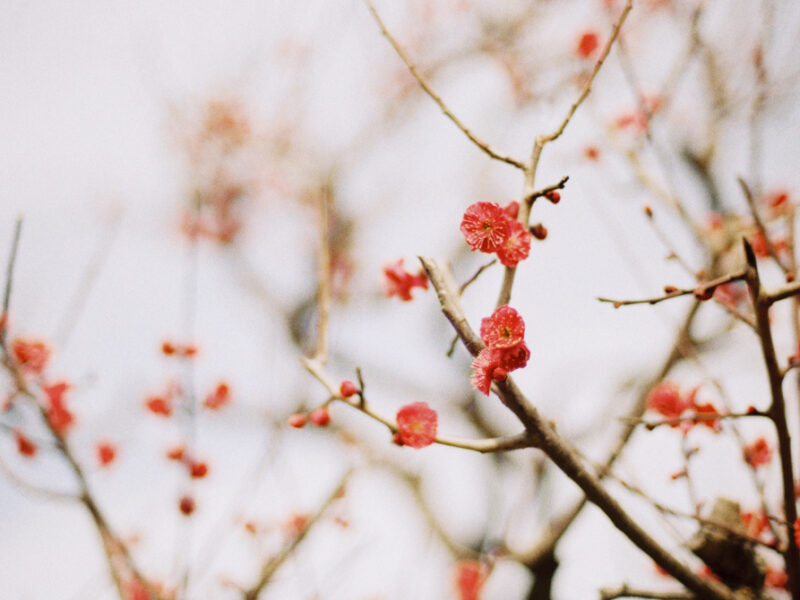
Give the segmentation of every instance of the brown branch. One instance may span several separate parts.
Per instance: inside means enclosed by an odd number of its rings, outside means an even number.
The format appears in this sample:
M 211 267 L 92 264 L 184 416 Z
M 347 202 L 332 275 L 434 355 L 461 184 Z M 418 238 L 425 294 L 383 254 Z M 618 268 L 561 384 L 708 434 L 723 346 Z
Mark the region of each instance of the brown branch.
M 615 309 L 624 306 L 642 304 L 648 304 L 653 305 L 669 299 L 686 295 L 693 294 L 697 300 L 709 299 L 716 287 L 735 281 L 745 279 L 746 270 L 741 270 L 700 284 L 693 288 L 683 288 L 665 287 L 665 295 L 645 299 L 625 300 L 616 300 L 598 296 L 597 301 L 613 304 Z
M 768 413 L 755 410 L 743 413 L 705 413 L 666 419 L 656 420 L 649 420 L 638 418 L 623 417 L 622 420 L 627 423 L 645 427 L 646 429 L 651 430 L 663 426 L 672 426 L 687 422 L 700 423 L 728 419 L 755 417 L 769 417 Z
M 662 514 L 693 521 L 701 525 L 709 525 L 721 529 L 727 534 L 735 537 L 749 544 L 755 544 L 774 551 L 781 552 L 774 543 L 769 543 L 749 535 L 740 527 L 734 527 L 730 524 L 716 519 L 700 517 L 698 513 L 689 513 L 672 508 L 661 503 L 647 495 L 643 490 L 618 476 L 602 465 L 595 465 L 598 472 L 620 485 L 628 491 L 640 497 Z
M 636 401 L 629 411 L 628 417 L 640 417 L 644 414 L 648 394 L 653 386 L 662 381 L 678 362 L 689 355 L 691 326 L 700 309 L 700 302 L 695 302 L 685 318 L 670 352 L 659 371 L 647 384 L 643 385 Z M 537 544 L 523 556 L 523 563 L 530 565 L 546 559 L 553 552 L 558 542 L 586 505 L 587 500 L 584 495 L 572 508 L 565 511 L 557 519 L 551 520 Z M 619 457 L 636 429 L 634 424 L 626 424 L 613 449 L 609 454 L 604 464 L 605 469 L 610 469 Z M 600 478 L 604 477 L 601 471 Z
M 595 65 L 578 98 L 574 101 L 561 124 L 554 132 L 548 135 L 540 135 L 536 137 L 529 161 L 524 170 L 525 175 L 524 180 L 522 198 L 526 199 L 535 193 L 535 179 L 542 150 L 547 143 L 554 141 L 561 135 L 577 110 L 590 92 L 593 81 L 606 59 L 632 6 L 632 0 L 628 0 L 619 18 L 613 27 L 611 35 L 600 57 Z M 496 306 L 509 304 L 517 267 L 506 267 Z M 527 228 L 533 202 L 521 202 L 518 220 Z
M 317 296 L 318 313 L 317 326 L 317 340 L 313 357 L 324 365 L 327 361 L 328 349 L 328 324 L 331 295 L 331 268 L 329 224 L 333 193 L 330 181 L 318 192 L 319 198 L 319 212 L 318 216 L 319 222 L 319 234 L 317 260 L 318 291 Z
M 329 394 L 329 401 L 338 400 L 358 410 L 386 427 L 393 434 L 397 432 L 397 426 L 394 420 L 374 410 L 366 401 L 363 394 L 363 386 L 358 397 L 345 398 L 341 396 L 336 383 L 325 373 L 321 364 L 313 359 L 303 358 L 301 361 L 303 365 L 327 390 Z M 501 452 L 532 447 L 533 441 L 527 433 L 523 432 L 517 435 L 482 439 L 471 439 L 441 436 L 437 436 L 433 443 L 484 453 Z
M 650 536 L 604 488 L 599 478 L 587 470 L 574 449 L 556 433 L 548 421 L 544 419 L 516 385 L 510 375 L 506 380 L 496 383 L 496 391 L 502 403 L 514 413 L 527 430 L 536 446 L 544 452 L 567 477 L 580 487 L 588 499 L 602 510 L 617 529 L 627 536 L 631 542 L 649 556 L 700 598 L 732 600 L 735 596 L 728 588 L 720 584 L 705 581 L 677 559 Z M 432 259 L 420 258 L 437 295 L 444 315 L 457 330 L 461 339 L 474 355 L 478 353 L 481 345 L 480 340 L 469 325 L 457 300 L 454 288 L 450 287 L 442 271 Z
M 494 150 L 485 142 L 476 137 L 447 106 L 441 98 L 433 89 L 429 83 L 419 71 L 406 52 L 388 30 L 371 1 L 372 0 L 364 0 L 372 15 L 384 35 L 405 64 L 409 71 L 428 95 L 439 107 L 446 116 L 479 148 L 491 158 L 507 163 L 521 170 L 525 170 L 527 165 L 512 157 L 503 155 Z
M 476 281 L 483 271 L 492 266 L 497 262 L 497 259 L 493 259 L 493 260 L 483 265 L 466 281 L 460 286 L 458 292 L 459 296 L 462 296 L 465 290 L 475 281 Z
M 538 198 L 544 196 L 553 191 L 564 189 L 565 186 L 569 179 L 569 176 L 564 176 L 559 182 L 533 192 L 524 198 L 524 203 L 530 205 Z
M 767 295 L 767 300 L 770 305 L 774 303 L 790 297 L 794 297 L 800 294 L 800 282 L 793 282 Z
M 561 124 L 554 132 L 541 138 L 542 145 L 553 141 L 559 138 L 562 134 L 577 110 L 591 91 L 593 82 L 609 54 L 623 24 L 632 8 L 632 0 L 628 0 L 619 18 L 613 27 L 610 37 L 603 51 L 595 65 L 578 98 L 574 101 Z
M 483 265 L 465 282 L 461 285 L 458 291 L 459 297 L 463 295 L 464 291 L 488 268 L 494 265 L 497 261 L 497 259 L 493 259 L 492 261 Z M 454 335 L 446 353 L 447 358 L 452 357 L 458 341 L 458 335 Z
M 755 255 L 747 239 L 742 239 L 748 267 L 746 280 L 751 293 L 755 310 L 757 328 L 771 393 L 771 403 L 768 412 L 775 425 L 781 462 L 784 509 L 787 522 L 785 532 L 788 542 L 785 554 L 785 567 L 789 578 L 788 587 L 794 600 L 800 599 L 800 552 L 794 538 L 793 525 L 797 518 L 796 502 L 794 488 L 791 441 L 785 413 L 785 400 L 782 389 L 783 377 L 776 358 L 769 320 L 769 296 L 762 287 Z
M 336 499 L 341 497 L 344 492 L 347 481 L 352 474 L 352 471 L 347 471 L 335 489 L 318 508 L 314 514 L 298 534 L 292 537 L 277 554 L 268 560 L 263 566 L 256 583 L 242 593 L 243 600 L 256 600 L 263 589 L 269 583 L 276 572 L 293 553 L 306 537 L 308 533 L 321 518 Z

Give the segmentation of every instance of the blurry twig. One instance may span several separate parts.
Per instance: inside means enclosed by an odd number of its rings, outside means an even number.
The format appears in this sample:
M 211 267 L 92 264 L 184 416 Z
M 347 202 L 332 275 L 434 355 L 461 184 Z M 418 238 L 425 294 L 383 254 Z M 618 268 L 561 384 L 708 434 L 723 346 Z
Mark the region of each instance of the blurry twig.
M 243 600 L 257 600 L 258 596 L 280 567 L 292 554 L 304 539 L 312 528 L 322 517 L 333 502 L 344 494 L 346 483 L 354 471 L 347 471 L 334 490 L 318 508 L 297 534 L 292 537 L 276 555 L 271 558 L 263 565 L 256 583 L 242 593 Z
M 434 101 L 448 118 L 479 148 L 491 158 L 504 162 L 522 170 L 527 167 L 524 163 L 511 157 L 500 154 L 493 149 L 485 142 L 476 137 L 447 106 L 438 94 L 434 91 L 429 83 L 420 72 L 404 50 L 388 30 L 371 1 L 372 0 L 364 0 L 372 15 L 384 35 L 405 64 L 410 72 L 424 90 Z
M 85 306 L 90 293 L 110 254 L 110 250 L 114 243 L 120 228 L 121 218 L 120 211 L 114 211 L 107 232 L 98 243 L 94 252 L 86 266 L 69 300 L 56 328 L 55 339 L 62 351 L 66 346 Z
M 665 294 L 661 296 L 643 299 L 627 300 L 617 300 L 601 297 L 596 298 L 598 301 L 613 304 L 615 309 L 623 306 L 641 304 L 656 304 L 665 300 L 690 294 L 692 294 L 699 300 L 709 299 L 713 293 L 714 289 L 719 286 L 734 281 L 745 279 L 745 271 L 741 270 L 709 281 L 703 282 L 696 287 L 683 289 L 670 286 L 665 287 Z

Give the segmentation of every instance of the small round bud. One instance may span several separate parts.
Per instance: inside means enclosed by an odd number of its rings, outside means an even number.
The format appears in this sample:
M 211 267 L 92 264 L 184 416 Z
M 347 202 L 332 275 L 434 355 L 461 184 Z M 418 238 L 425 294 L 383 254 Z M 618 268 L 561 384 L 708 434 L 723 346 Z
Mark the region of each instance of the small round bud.
M 644 212 L 647 217 L 652 218 L 653 214 L 653 210 L 652 209 L 649 205 L 645 205 L 643 208 Z
M 197 479 L 202 478 L 206 476 L 208 472 L 208 465 L 204 462 L 191 462 L 189 466 L 190 473 L 191 477 Z
M 297 413 L 290 416 L 287 421 L 288 425 L 295 428 L 303 428 L 307 424 L 308 418 L 306 414 L 302 413 Z
M 309 419 L 312 424 L 319 427 L 323 427 L 328 425 L 330 423 L 331 419 L 329 411 L 326 407 L 321 407 L 316 409 L 310 414 Z
M 181 498 L 179 504 L 179 508 L 182 514 L 186 516 L 190 516 L 194 511 L 196 507 L 195 501 L 192 497 L 187 495 Z
M 343 380 L 340 386 L 340 393 L 343 398 L 348 398 L 358 393 L 359 391 L 356 385 L 352 381 L 348 380 Z
M 548 235 L 548 231 L 544 225 L 540 223 L 530 226 L 530 232 L 533 236 L 535 238 L 540 241 L 546 239 L 547 235 Z
M 561 197 L 559 192 L 557 191 L 551 191 L 546 194 L 546 197 L 551 203 L 556 204 L 560 201 Z

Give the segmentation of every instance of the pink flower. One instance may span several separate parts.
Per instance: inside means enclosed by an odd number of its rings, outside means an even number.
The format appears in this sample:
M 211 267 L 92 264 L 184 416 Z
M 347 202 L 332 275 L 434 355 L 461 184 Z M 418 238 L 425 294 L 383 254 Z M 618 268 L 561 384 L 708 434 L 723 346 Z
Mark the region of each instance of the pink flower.
M 486 346 L 473 361 L 472 365 L 473 373 L 471 379 L 473 386 L 485 395 L 489 394 L 492 381 L 503 381 L 511 371 L 524 367 L 530 356 L 530 352 L 524 341 L 525 326 L 522 318 L 515 309 L 506 304 L 497 308 L 490 317 L 484 318 L 481 323 L 480 335 Z
M 647 398 L 647 405 L 648 409 L 652 410 L 670 419 L 675 418 L 679 418 L 685 409 L 689 408 L 690 403 L 685 400 L 682 396 L 678 385 L 671 381 L 663 381 L 651 390 Z
M 513 268 L 520 262 L 528 257 L 530 249 L 532 234 L 523 227 L 521 223 L 515 220 L 509 220 L 509 234 L 505 241 L 497 248 L 497 255 L 501 263 L 506 267 Z
M 435 441 L 438 423 L 438 414 L 424 402 L 418 402 L 401 407 L 396 416 L 398 437 L 402 444 L 418 449 L 430 445 Z
M 508 237 L 510 232 L 509 223 L 511 222 L 508 216 L 497 203 L 479 202 L 468 207 L 463 216 L 460 229 L 466 240 L 473 250 L 479 250 L 486 253 L 491 253 L 496 251 L 500 245 L 504 243 Z
M 598 35 L 592 31 L 584 32 L 579 39 L 576 49 L 576 54 L 583 59 L 587 59 L 597 50 L 599 43 Z
M 515 345 L 522 341 L 524 337 L 525 329 L 524 321 L 517 311 L 508 305 L 502 305 L 496 309 L 489 317 L 482 319 L 481 323 L 480 334 L 482 340 L 488 347 L 497 348 L 507 348 Z
M 772 448 L 764 437 L 760 437 L 750 444 L 746 445 L 743 452 L 745 461 L 753 467 L 757 467 L 768 464 L 771 460 L 773 452 Z
M 411 291 L 414 287 L 419 287 L 423 289 L 428 289 L 428 284 L 427 277 L 422 269 L 416 276 L 405 270 L 403 264 L 405 259 L 400 259 L 394 263 L 391 263 L 384 266 L 383 270 L 385 285 L 385 289 L 387 297 L 397 296 L 404 301 L 409 301 L 413 299 Z
M 11 349 L 14 358 L 22 370 L 39 376 L 44 370 L 50 357 L 51 351 L 48 345 L 41 341 L 18 338 L 12 342 Z
M 516 345 L 506 348 L 485 347 L 474 360 L 472 364 L 473 371 L 471 382 L 477 390 L 488 396 L 492 381 L 504 381 L 510 371 L 525 367 L 530 356 L 530 352 L 525 342 L 521 341 Z

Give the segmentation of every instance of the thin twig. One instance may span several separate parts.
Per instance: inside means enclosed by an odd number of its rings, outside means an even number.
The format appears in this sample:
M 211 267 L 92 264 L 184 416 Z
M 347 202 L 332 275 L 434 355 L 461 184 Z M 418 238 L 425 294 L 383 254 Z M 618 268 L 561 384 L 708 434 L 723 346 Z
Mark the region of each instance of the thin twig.
M 343 495 L 347 481 L 353 472 L 348 470 L 344 475 L 334 490 L 325 500 L 301 530 L 287 542 L 281 550 L 264 564 L 259 575 L 257 582 L 242 593 L 243 600 L 256 600 L 261 592 L 284 562 L 291 556 L 313 527 L 323 516 L 334 501 Z
M 441 98 L 433 89 L 429 83 L 417 68 L 403 48 L 387 29 L 371 0 L 364 0 L 382 32 L 411 73 L 423 89 L 434 101 L 448 118 L 479 148 L 486 154 L 492 158 L 509 164 L 521 170 L 525 170 L 526 164 L 512 157 L 503 155 L 494 150 L 485 142 L 476 137 L 447 106 Z
M 527 198 L 535 192 L 535 178 L 543 148 L 548 143 L 556 140 L 563 132 L 580 105 L 590 93 L 592 84 L 596 76 L 606 59 L 632 6 L 632 0 L 628 0 L 626 5 L 614 26 L 610 37 L 590 76 L 577 99 L 573 102 L 566 116 L 558 128 L 552 134 L 536 136 L 529 161 L 525 168 L 522 198 Z M 510 301 L 516 271 L 516 267 L 506 267 L 496 306 L 507 305 Z M 518 220 L 527 228 L 533 202 L 521 202 Z
M 483 265 L 464 283 L 460 287 L 458 291 L 459 296 L 462 296 L 464 292 L 486 269 L 494 265 L 498 261 L 494 259 L 491 261 Z M 451 341 L 446 354 L 448 358 L 452 357 L 458 341 L 458 335 L 454 335 Z
M 301 363 L 328 391 L 331 400 L 337 400 L 349 405 L 382 424 L 393 434 L 397 432 L 397 426 L 394 420 L 374 410 L 364 399 L 363 394 L 359 394 L 357 399 L 353 397 L 345 398 L 341 396 L 336 383 L 325 373 L 321 364 L 313 359 L 303 358 Z M 470 439 L 441 436 L 437 436 L 433 443 L 484 453 L 499 452 L 532 447 L 533 443 L 531 437 L 524 432 L 518 435 L 474 440 Z
M 524 198 L 524 203 L 530 205 L 538 198 L 544 196 L 553 191 L 564 189 L 565 186 L 569 179 L 569 176 L 564 176 L 559 182 L 533 192 Z
M 317 275 L 318 281 L 317 304 L 317 337 L 316 346 L 313 357 L 324 365 L 327 361 L 328 351 L 328 325 L 331 295 L 331 269 L 329 221 L 332 202 L 332 184 L 328 181 L 318 193 L 319 197 L 318 216 L 319 235 L 317 257 Z
M 735 281 L 744 279 L 746 274 L 745 270 L 740 270 L 703 283 L 693 288 L 675 288 L 671 287 L 664 295 L 650 298 L 630 300 L 616 300 L 598 296 L 597 301 L 613 304 L 615 309 L 624 306 L 642 304 L 648 304 L 653 305 L 665 300 L 690 294 L 693 294 L 696 298 L 700 300 L 709 298 L 716 287 Z
M 483 271 L 492 266 L 497 262 L 497 259 L 494 259 L 489 262 L 483 265 L 466 281 L 460 286 L 458 292 L 459 296 L 462 296 L 464 292 L 473 282 L 477 280 L 479 276 L 483 273 Z
M 593 82 L 609 54 L 623 24 L 632 8 L 632 0 L 628 0 L 619 18 L 613 27 L 611 34 L 602 52 L 582 90 L 578 98 L 574 101 L 560 125 L 557 129 L 550 134 L 541 138 L 542 145 L 553 141 L 559 138 L 562 134 L 577 110 L 591 91 Z
M 623 417 L 621 420 L 625 422 L 641 426 L 649 430 L 652 430 L 662 426 L 674 426 L 683 423 L 699 423 L 712 422 L 725 419 L 730 419 L 754 417 L 769 417 L 770 414 L 757 410 L 741 413 L 705 413 L 658 420 L 649 420 L 638 418 Z

